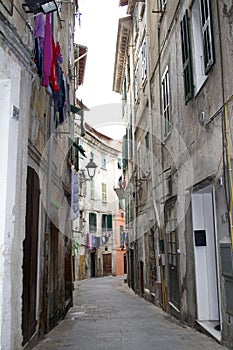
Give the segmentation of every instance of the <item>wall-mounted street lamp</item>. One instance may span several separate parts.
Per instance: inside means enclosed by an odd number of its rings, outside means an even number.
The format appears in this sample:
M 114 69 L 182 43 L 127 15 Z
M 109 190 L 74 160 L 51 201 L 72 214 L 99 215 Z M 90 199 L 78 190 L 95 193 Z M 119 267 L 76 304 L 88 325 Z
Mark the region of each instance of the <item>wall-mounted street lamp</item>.
M 36 14 L 42 12 L 45 14 L 47 14 L 58 10 L 56 0 L 25 0 L 25 3 L 22 4 L 22 6 L 25 12 L 27 13 L 31 13 Z
M 96 169 L 98 166 L 94 163 L 93 159 L 90 159 L 89 163 L 86 166 L 87 171 L 89 178 L 85 178 L 84 171 L 85 170 L 81 170 L 84 176 L 84 178 L 80 181 L 81 183 L 92 180 L 95 175 L 96 171 Z

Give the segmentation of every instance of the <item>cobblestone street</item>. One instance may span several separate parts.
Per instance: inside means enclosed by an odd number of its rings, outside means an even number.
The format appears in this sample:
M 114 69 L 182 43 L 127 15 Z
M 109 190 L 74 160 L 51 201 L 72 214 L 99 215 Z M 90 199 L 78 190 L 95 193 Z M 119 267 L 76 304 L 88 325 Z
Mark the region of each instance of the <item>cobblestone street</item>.
M 181 324 L 158 308 L 133 293 L 124 283 L 123 278 L 115 277 L 107 277 L 95 279 L 85 280 L 80 282 L 76 282 L 74 294 L 74 305 L 69 311 L 65 319 L 46 336 L 33 350 L 89 350 L 93 349 L 98 350 L 102 350 L 106 349 L 113 350 L 119 349 L 132 350 L 147 350 L 151 349 L 162 350 L 180 350 L 195 349 L 209 350 L 226 349 L 214 340 L 196 330 L 190 328 Z

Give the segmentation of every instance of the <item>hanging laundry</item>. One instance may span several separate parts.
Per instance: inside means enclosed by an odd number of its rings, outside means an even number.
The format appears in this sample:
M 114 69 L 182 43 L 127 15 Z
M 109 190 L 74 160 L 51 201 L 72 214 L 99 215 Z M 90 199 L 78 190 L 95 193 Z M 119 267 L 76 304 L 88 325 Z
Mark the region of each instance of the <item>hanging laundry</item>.
M 53 55 L 52 46 L 52 33 L 50 21 L 50 15 L 48 14 L 47 13 L 46 18 L 45 32 L 44 45 L 43 58 L 44 66 L 43 64 L 44 71 L 43 86 L 47 87 L 49 83 L 49 79 L 51 70 L 51 64 Z
M 56 54 L 56 47 L 55 45 L 53 35 L 52 37 L 52 54 L 51 65 L 51 69 L 49 78 L 49 82 L 54 92 L 55 90 L 55 92 L 59 91 L 60 87 L 59 88 L 58 79 L 57 63 Z
M 89 239 L 88 246 L 89 250 L 92 250 L 92 234 L 89 234 Z
M 36 16 L 34 23 L 35 46 L 35 56 L 34 61 L 36 64 L 39 76 L 42 76 L 43 64 L 43 53 L 44 47 L 45 27 L 45 23 L 43 14 L 40 14 Z
M 71 220 L 75 220 L 79 215 L 79 175 L 75 170 L 73 165 L 72 164 L 71 171 L 71 186 L 72 184 L 71 193 Z

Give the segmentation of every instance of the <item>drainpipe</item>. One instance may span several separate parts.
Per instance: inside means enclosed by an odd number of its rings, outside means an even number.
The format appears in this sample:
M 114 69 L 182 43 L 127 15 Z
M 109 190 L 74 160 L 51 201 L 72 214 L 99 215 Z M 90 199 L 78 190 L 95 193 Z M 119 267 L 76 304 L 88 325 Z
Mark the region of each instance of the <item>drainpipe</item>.
M 146 0 L 146 36 L 147 58 L 147 65 L 148 87 L 148 116 L 150 129 L 149 138 L 150 136 L 151 156 L 151 169 L 152 191 L 152 198 L 155 215 L 158 225 L 159 230 L 161 225 L 158 211 L 155 199 L 155 193 L 154 193 L 156 185 L 155 182 L 154 164 L 153 143 L 153 120 L 152 109 L 151 88 L 151 78 L 150 61 L 149 56 L 150 52 L 149 47 L 149 0 Z M 156 252 L 155 256 L 156 260 L 157 274 L 156 273 L 157 279 L 157 283 L 161 283 L 161 274 L 159 262 L 159 254 L 158 243 L 157 241 L 156 248 Z

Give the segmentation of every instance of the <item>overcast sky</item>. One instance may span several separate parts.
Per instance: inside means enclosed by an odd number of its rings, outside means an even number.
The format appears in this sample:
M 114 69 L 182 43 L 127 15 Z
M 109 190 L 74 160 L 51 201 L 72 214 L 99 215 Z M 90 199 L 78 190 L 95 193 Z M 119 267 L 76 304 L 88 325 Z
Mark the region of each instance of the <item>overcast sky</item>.
M 112 91 L 114 66 L 118 24 L 118 18 L 126 16 L 126 7 L 119 8 L 119 0 L 79 0 L 79 6 L 81 26 L 76 25 L 75 40 L 78 44 L 87 46 L 88 50 L 86 66 L 83 86 L 79 87 L 77 97 L 92 111 L 89 113 L 85 113 L 85 118 L 93 127 L 112 130 L 114 124 L 114 131 L 111 137 L 116 138 L 117 129 L 117 125 L 121 123 L 121 95 Z

